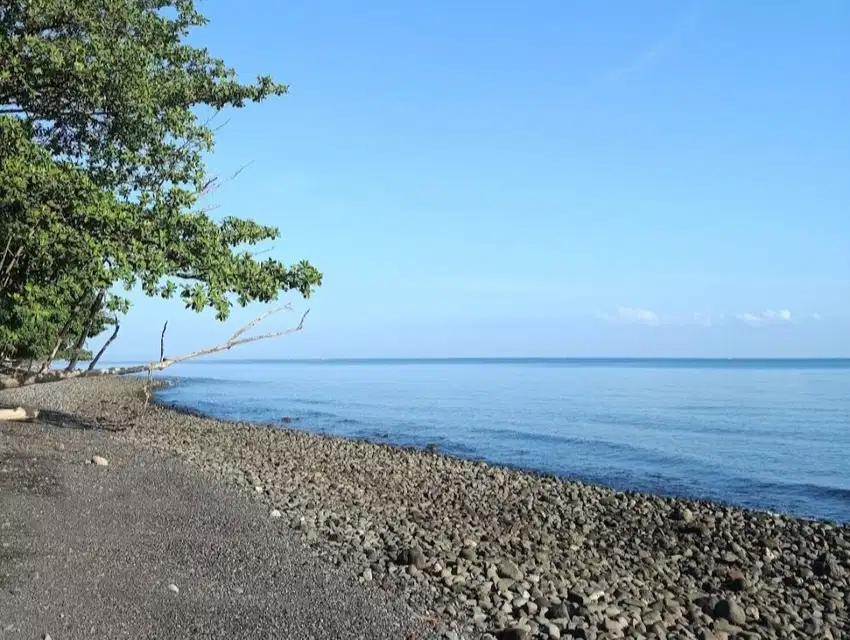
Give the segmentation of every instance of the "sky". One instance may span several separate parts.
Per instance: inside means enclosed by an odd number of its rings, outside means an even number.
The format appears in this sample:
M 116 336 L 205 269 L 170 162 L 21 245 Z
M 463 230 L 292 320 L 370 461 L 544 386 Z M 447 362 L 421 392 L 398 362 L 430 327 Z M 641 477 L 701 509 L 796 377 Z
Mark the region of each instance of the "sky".
M 850 14 L 845 0 L 798 2 L 771 0 L 593 0 L 356 2 L 340 0 L 230 2 L 207 0 L 198 4 L 211 23 L 191 37 L 237 69 L 244 80 L 265 72 L 290 85 L 290 95 L 230 113 L 208 166 L 222 177 L 247 164 L 245 171 L 214 194 L 215 214 L 245 216 L 282 228 L 269 254 L 290 264 L 306 257 L 324 273 L 324 284 L 310 301 L 291 298 L 295 313 L 269 319 L 268 331 L 296 323 L 300 311 L 311 310 L 303 332 L 230 353 L 245 358 L 564 356 L 631 357 L 850 357 Z M 183 309 L 179 301 L 157 301 L 137 295 L 109 359 L 157 358 L 161 325 L 168 319 L 167 352 L 174 354 L 221 341 L 263 309 L 236 309 L 225 324 Z

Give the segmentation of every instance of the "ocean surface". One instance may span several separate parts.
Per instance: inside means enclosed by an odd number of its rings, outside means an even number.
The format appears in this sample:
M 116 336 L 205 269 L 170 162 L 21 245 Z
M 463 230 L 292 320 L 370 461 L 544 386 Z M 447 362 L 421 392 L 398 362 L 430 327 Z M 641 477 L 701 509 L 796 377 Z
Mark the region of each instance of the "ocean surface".
M 715 500 L 765 510 L 850 523 L 850 360 L 526 360 L 199 361 L 176 366 L 166 373 L 179 383 L 158 393 L 158 400 L 222 418 L 265 423 L 346 437 L 421 447 L 434 443 L 443 453 L 545 472 L 622 489 Z

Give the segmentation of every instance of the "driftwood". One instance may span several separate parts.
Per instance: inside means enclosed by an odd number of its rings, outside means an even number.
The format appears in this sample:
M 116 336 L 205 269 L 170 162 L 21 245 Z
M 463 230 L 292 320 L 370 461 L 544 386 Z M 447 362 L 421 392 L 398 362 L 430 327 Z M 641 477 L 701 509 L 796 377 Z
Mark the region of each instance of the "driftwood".
M 139 365 L 94 369 L 54 370 L 43 371 L 33 374 L 22 368 L 8 367 L 0 367 L 0 390 L 79 378 L 128 375 L 140 373 L 152 373 L 164 370 L 176 364 L 215 353 L 232 349 L 234 347 L 253 342 L 275 338 L 301 331 L 309 311 L 305 312 L 296 326 L 279 331 L 244 337 L 245 333 L 270 316 L 284 310 L 292 310 L 289 305 L 267 311 L 238 330 L 224 343 L 171 358 L 164 356 L 164 327 L 160 347 L 160 360 Z
M 0 409 L 0 421 L 25 421 L 37 419 L 39 412 L 37 409 L 22 407 L 16 407 L 18 408 Z

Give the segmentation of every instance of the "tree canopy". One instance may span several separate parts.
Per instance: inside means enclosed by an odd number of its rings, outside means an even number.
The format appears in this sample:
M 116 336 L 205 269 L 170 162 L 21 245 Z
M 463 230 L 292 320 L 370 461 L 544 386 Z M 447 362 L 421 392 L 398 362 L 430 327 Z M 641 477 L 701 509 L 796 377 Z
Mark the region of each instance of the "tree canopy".
M 306 260 L 287 266 L 271 258 L 260 260 L 250 246 L 279 237 L 279 229 L 237 217 L 214 218 L 201 207 L 201 200 L 219 181 L 208 173 L 203 156 L 214 149 L 214 115 L 287 93 L 287 87 L 264 75 L 252 83 L 240 83 L 234 70 L 204 49 L 186 43 L 191 30 L 207 24 L 191 0 L 0 0 L 0 355 L 48 363 L 56 358 L 85 359 L 85 339 L 98 335 L 130 308 L 124 293 L 138 286 L 149 296 L 180 297 L 186 307 L 199 312 L 209 307 L 221 321 L 227 318 L 233 304 L 274 301 L 282 292 L 295 291 L 307 298 L 321 282 L 321 274 Z

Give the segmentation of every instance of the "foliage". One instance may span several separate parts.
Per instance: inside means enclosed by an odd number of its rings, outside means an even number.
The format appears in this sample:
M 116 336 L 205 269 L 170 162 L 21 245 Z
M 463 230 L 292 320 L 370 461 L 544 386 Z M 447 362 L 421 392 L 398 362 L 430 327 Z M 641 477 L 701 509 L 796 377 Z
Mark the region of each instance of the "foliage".
M 128 301 L 117 294 L 119 284 L 127 291 L 138 285 L 148 296 L 178 297 L 195 312 L 212 307 L 218 319 L 226 319 L 233 303 L 270 302 L 286 291 L 296 291 L 306 297 L 321 283 L 321 274 L 305 260 L 288 267 L 273 259 L 260 260 L 244 247 L 277 238 L 280 230 L 233 216 L 216 221 L 200 207 L 200 199 L 218 184 L 208 174 L 202 157 L 213 149 L 213 117 L 218 111 L 285 94 L 288 88 L 264 76 L 249 85 L 238 82 L 235 71 L 203 49 L 186 43 L 190 30 L 207 24 L 191 0 L 4 0 L 0 6 L 0 334 L 0 346 L 23 357 L 43 358 L 82 347 L 86 337 L 97 335 L 119 314 L 127 312 Z

